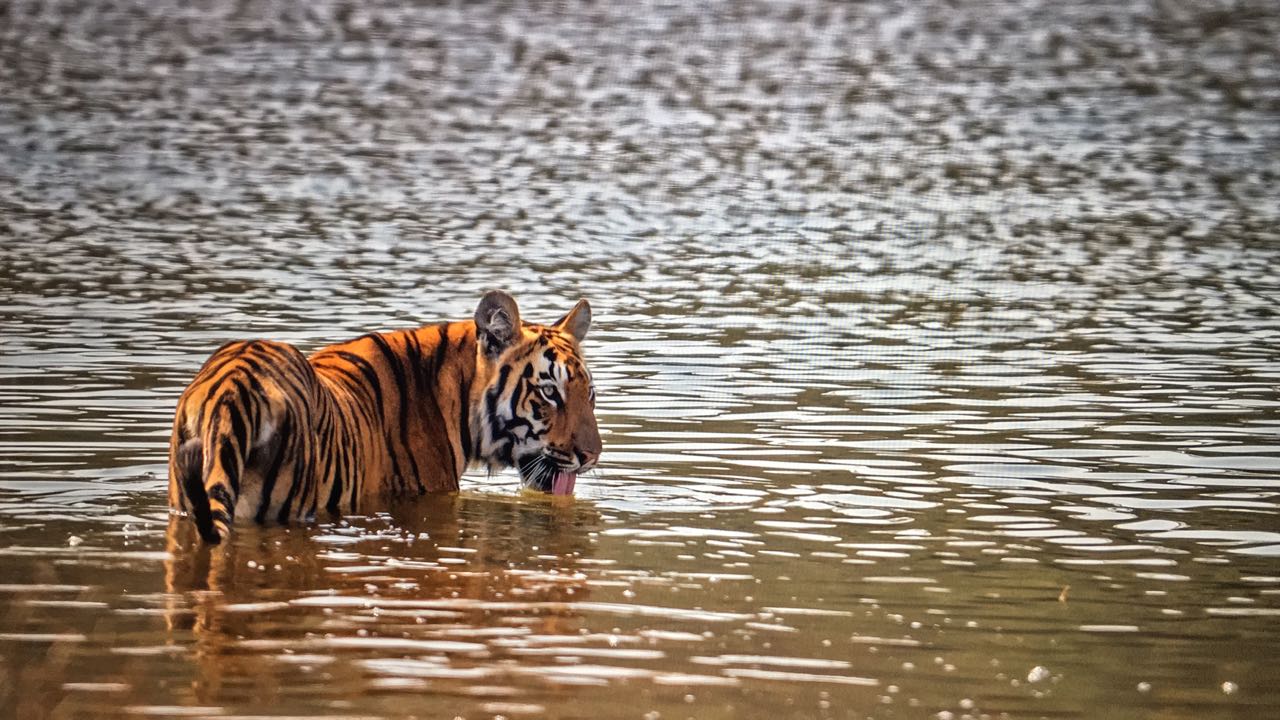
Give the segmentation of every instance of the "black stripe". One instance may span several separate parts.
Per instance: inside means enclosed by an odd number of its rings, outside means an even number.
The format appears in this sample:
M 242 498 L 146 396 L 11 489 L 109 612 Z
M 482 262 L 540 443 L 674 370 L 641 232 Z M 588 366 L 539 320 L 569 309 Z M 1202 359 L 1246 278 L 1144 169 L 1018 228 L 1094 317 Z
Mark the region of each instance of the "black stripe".
M 413 480 L 420 492 L 423 488 L 421 473 L 416 458 L 411 450 L 409 439 L 409 390 L 404 367 L 399 356 L 397 355 L 383 336 L 377 334 L 369 336 L 381 351 L 392 374 L 398 393 L 398 405 L 400 446 L 407 458 L 413 472 Z M 388 450 L 395 458 L 395 449 L 388 444 Z
M 297 354 L 297 348 L 292 346 L 284 346 L 293 351 L 292 355 L 265 354 L 261 357 L 251 356 L 244 356 L 244 363 L 252 368 L 255 373 L 272 379 L 281 384 L 286 384 L 300 395 L 305 395 L 312 388 L 312 381 L 315 377 L 315 370 L 302 356 Z
M 359 394 L 368 397 L 371 389 L 374 395 L 376 406 L 371 408 L 359 401 L 351 403 L 347 408 L 357 411 L 367 425 L 380 432 L 384 424 L 381 388 L 376 372 L 364 358 L 346 351 L 334 351 L 338 356 L 357 366 L 361 372 L 361 376 L 357 377 L 346 368 L 325 366 L 326 371 L 333 368 L 352 380 L 351 388 L 353 392 L 359 391 Z M 392 458 L 394 467 L 395 460 L 394 454 Z
M 266 390 L 259 381 L 256 374 L 250 373 L 244 373 L 244 382 L 248 382 L 248 388 L 244 389 L 242 397 L 243 397 L 244 406 L 252 408 L 253 414 L 250 423 L 251 427 L 246 440 L 250 445 L 244 448 L 244 456 L 248 457 L 256 430 L 262 427 L 262 401 L 266 396 Z
M 218 388 L 230 376 L 242 368 L 238 366 L 227 367 L 237 362 L 249 362 L 248 354 L 252 347 L 252 343 L 236 343 L 240 346 L 233 351 L 227 359 L 216 366 L 209 369 L 207 373 L 202 371 L 202 376 L 210 376 L 209 387 Z M 225 367 L 227 372 L 222 372 Z
M 263 475 L 263 480 L 259 505 L 255 517 L 255 521 L 260 524 L 265 523 L 273 492 L 284 457 L 289 448 L 291 425 L 290 417 L 286 415 L 280 427 L 276 432 L 276 438 L 273 443 L 276 447 L 275 456 L 267 473 Z
M 345 365 L 335 365 L 321 364 L 317 360 L 316 369 L 324 371 L 326 375 L 337 375 L 347 382 L 349 387 L 356 388 L 363 387 L 362 377 L 357 375 Z
M 348 511 L 353 514 L 359 513 L 359 502 L 365 480 L 363 474 L 355 471 L 358 467 L 358 457 L 353 463 L 351 458 L 355 456 L 355 446 L 348 447 L 352 451 L 348 456 L 348 462 L 354 471 L 350 472 L 351 487 L 348 495 L 349 501 Z
M 345 366 L 339 365 L 318 365 L 317 370 L 322 371 L 330 378 L 343 380 L 350 391 L 364 394 L 368 387 L 363 375 L 358 375 Z M 348 409 L 352 409 L 359 412 L 362 417 L 371 424 L 380 424 L 380 420 L 372 415 L 364 404 L 357 402 L 350 406 L 342 406 Z
M 319 418 L 316 424 L 315 450 L 318 454 L 318 466 L 314 475 L 308 482 L 309 490 L 307 495 L 310 499 L 310 503 L 307 509 L 307 520 L 314 520 L 324 482 L 328 480 L 332 487 L 332 473 L 333 469 L 332 454 L 332 419 L 323 404 L 318 410 Z
M 211 389 L 200 405 L 194 427 L 197 433 L 202 431 L 206 424 L 206 418 L 209 413 L 208 411 L 212 405 L 216 410 L 216 406 L 221 397 L 216 395 L 216 386 L 211 386 Z
M 410 332 L 405 334 L 407 360 L 409 367 L 411 376 L 418 385 L 425 385 L 426 377 L 426 369 L 421 350 L 421 345 L 415 333 Z
M 505 385 L 510 371 L 510 366 L 503 366 L 499 371 L 498 381 L 492 388 L 487 391 L 485 400 L 486 404 L 487 416 L 486 420 L 489 424 L 491 429 L 497 415 L 497 403 L 502 389 Z
M 332 486 L 325 507 L 330 513 L 337 514 L 339 509 L 346 471 L 346 448 L 345 443 L 338 443 L 334 450 L 332 464 L 334 472 Z
M 199 484 L 203 467 L 202 448 L 201 442 L 198 440 L 194 442 L 183 441 L 173 450 L 172 465 L 171 469 L 184 491 L 179 493 L 180 505 L 183 510 L 190 511 L 191 509 L 189 500 L 185 491 L 187 484 L 193 480 Z
M 372 390 L 377 405 L 381 410 L 384 405 L 382 390 L 376 371 L 370 363 L 364 358 L 348 351 L 335 351 L 335 354 L 354 365 L 360 370 L 367 383 L 366 387 Z
M 252 392 L 254 397 L 260 398 L 264 396 L 265 391 L 261 383 L 259 382 L 258 377 L 261 373 L 246 373 L 242 378 L 249 383 L 249 388 Z M 256 367 L 256 363 L 250 358 L 246 358 L 246 364 Z
M 219 458 L 228 483 L 232 491 L 238 495 L 240 483 L 240 470 L 238 461 L 240 456 L 236 448 L 224 439 L 219 450 Z
M 182 479 L 184 491 L 191 509 L 191 513 L 201 537 L 207 542 L 215 544 L 219 542 L 220 536 L 213 530 L 209 504 L 205 489 L 202 484 L 200 472 L 183 473 Z
M 449 464 L 449 483 L 454 489 L 461 474 L 453 444 L 449 441 L 448 424 L 445 418 L 445 409 L 441 400 L 440 386 L 444 369 L 449 353 L 448 323 L 441 323 L 435 326 L 438 336 L 433 358 L 432 378 L 423 388 L 430 393 L 430 403 L 423 397 L 420 407 L 433 410 L 434 425 L 444 433 L 444 441 L 439 447 L 442 454 L 447 457 Z
M 249 434 L 241 408 L 244 404 L 246 390 L 242 384 L 233 379 L 232 384 L 237 388 L 237 394 L 241 396 L 239 406 L 230 400 L 230 395 L 223 395 L 223 401 L 227 406 L 226 411 L 231 423 L 232 434 L 241 451 L 247 453 L 249 446 Z
M 447 324 L 438 324 L 437 328 L 439 336 L 434 355 L 434 363 L 432 371 L 438 381 L 441 368 L 442 368 L 448 351 L 448 347 Z
M 301 486 L 305 480 L 304 465 L 309 466 L 309 463 L 305 463 L 303 458 L 295 458 L 293 469 L 294 471 L 290 482 L 289 491 L 277 514 L 277 522 L 280 524 L 288 524 L 290 519 L 292 504 Z
M 304 362 L 300 364 L 296 362 L 284 364 L 269 361 L 265 364 L 256 358 L 245 356 L 242 361 L 253 370 L 255 375 L 270 378 L 280 385 L 286 386 L 296 397 L 305 398 L 313 387 L 310 377 L 305 376 L 306 371 L 310 371 L 314 374 L 313 368 Z
M 526 365 L 522 374 L 520 380 L 516 381 L 512 390 L 510 404 L 510 411 L 513 418 L 519 417 L 518 409 L 519 403 L 524 397 L 528 390 L 529 384 L 529 380 L 533 374 L 533 365 Z
M 319 470 L 316 466 L 316 457 L 317 451 L 315 447 L 317 440 L 314 434 L 315 422 L 311 422 L 311 430 L 303 440 L 304 445 L 303 460 L 300 473 L 295 476 L 296 480 L 295 484 L 291 489 L 291 496 L 286 498 L 286 504 L 292 511 L 291 516 L 296 517 L 304 511 L 307 506 L 308 497 L 314 499 Z M 292 509 L 296 501 L 296 510 Z M 296 490 L 296 496 L 292 495 Z
M 412 405 L 417 411 L 417 416 L 421 419 L 423 410 L 427 407 L 428 399 L 421 394 L 431 389 L 431 380 L 430 375 L 438 374 L 438 368 L 430 368 L 423 355 L 421 342 L 416 330 L 404 333 L 405 342 L 406 362 L 415 393 L 412 399 Z M 410 398 L 406 397 L 403 401 L 408 402 Z M 420 471 L 415 464 L 415 471 Z M 422 428 L 428 432 L 430 428 Z
M 235 502 L 225 486 L 218 484 L 207 490 L 207 495 L 210 501 L 215 501 L 221 503 L 225 509 L 225 518 L 229 525 L 234 515 L 234 510 Z M 212 510 L 211 515 L 215 517 L 222 511 L 216 510 Z
M 522 417 L 515 417 L 505 422 L 504 427 L 504 431 L 509 435 L 515 437 L 514 429 L 521 427 L 527 427 L 529 431 L 528 437 L 536 437 L 532 423 L 528 420 Z
M 353 512 L 355 508 L 355 498 L 360 486 L 359 474 L 355 470 L 360 466 L 356 447 L 353 440 L 348 439 L 339 445 L 340 450 L 341 466 L 343 473 L 344 482 L 348 486 L 343 490 L 348 500 L 346 508 Z M 343 511 L 340 498 L 339 512 Z

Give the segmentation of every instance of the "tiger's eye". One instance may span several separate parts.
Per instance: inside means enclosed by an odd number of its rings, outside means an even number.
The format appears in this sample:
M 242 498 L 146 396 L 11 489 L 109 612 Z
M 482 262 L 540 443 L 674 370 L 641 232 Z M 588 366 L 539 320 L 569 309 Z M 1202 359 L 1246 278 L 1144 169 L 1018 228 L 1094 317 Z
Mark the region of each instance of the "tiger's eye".
M 555 385 L 549 384 L 543 384 L 538 386 L 539 394 L 547 401 L 553 403 L 557 391 Z

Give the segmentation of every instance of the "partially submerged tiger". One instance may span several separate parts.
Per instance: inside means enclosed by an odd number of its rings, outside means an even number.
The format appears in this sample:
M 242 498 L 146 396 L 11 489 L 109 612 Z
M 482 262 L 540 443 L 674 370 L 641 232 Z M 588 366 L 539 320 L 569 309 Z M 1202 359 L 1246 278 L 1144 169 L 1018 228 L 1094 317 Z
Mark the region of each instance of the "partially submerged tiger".
M 310 521 L 320 512 L 353 513 L 425 493 L 458 490 L 460 476 L 471 465 L 518 468 L 523 486 L 559 495 L 573 494 L 577 475 L 594 467 L 602 449 L 594 412 L 595 390 L 579 347 L 591 324 L 590 306 L 584 299 L 551 326 L 522 322 L 515 300 L 502 291 L 490 291 L 479 302 L 473 320 L 440 323 L 411 330 L 372 334 L 321 349 L 308 357 L 288 343 L 259 340 L 228 343 L 209 358 L 179 399 L 170 442 L 169 503 L 192 517 L 203 540 L 216 544 L 227 538 L 235 521 L 277 522 Z

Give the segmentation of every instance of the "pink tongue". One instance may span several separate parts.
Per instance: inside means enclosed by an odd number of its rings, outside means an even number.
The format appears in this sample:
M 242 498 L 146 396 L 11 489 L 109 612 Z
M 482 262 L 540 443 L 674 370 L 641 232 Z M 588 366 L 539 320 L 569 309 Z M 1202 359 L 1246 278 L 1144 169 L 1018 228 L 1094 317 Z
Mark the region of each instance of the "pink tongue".
M 573 493 L 576 480 L 576 473 L 564 471 L 557 471 L 553 479 L 552 486 L 552 495 L 572 495 Z

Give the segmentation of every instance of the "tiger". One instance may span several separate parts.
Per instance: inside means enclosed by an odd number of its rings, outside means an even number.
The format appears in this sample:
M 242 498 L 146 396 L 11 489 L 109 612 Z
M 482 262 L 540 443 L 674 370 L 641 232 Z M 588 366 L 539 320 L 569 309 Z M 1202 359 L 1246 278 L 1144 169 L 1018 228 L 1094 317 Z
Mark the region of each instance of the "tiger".
M 556 495 L 573 495 L 577 476 L 594 468 L 603 449 L 595 415 L 595 385 L 580 348 L 593 319 L 585 298 L 550 326 L 524 322 L 513 297 L 496 289 L 482 295 L 472 319 L 426 325 L 416 329 L 371 333 L 320 349 L 308 356 L 289 343 L 265 340 L 227 342 L 210 356 L 178 399 L 169 443 L 168 495 L 171 512 L 192 518 L 203 541 L 215 546 L 228 538 L 236 521 L 288 524 L 313 522 L 322 510 L 335 517 L 393 505 L 397 499 L 458 490 L 461 476 L 469 467 L 516 468 L 523 487 Z

